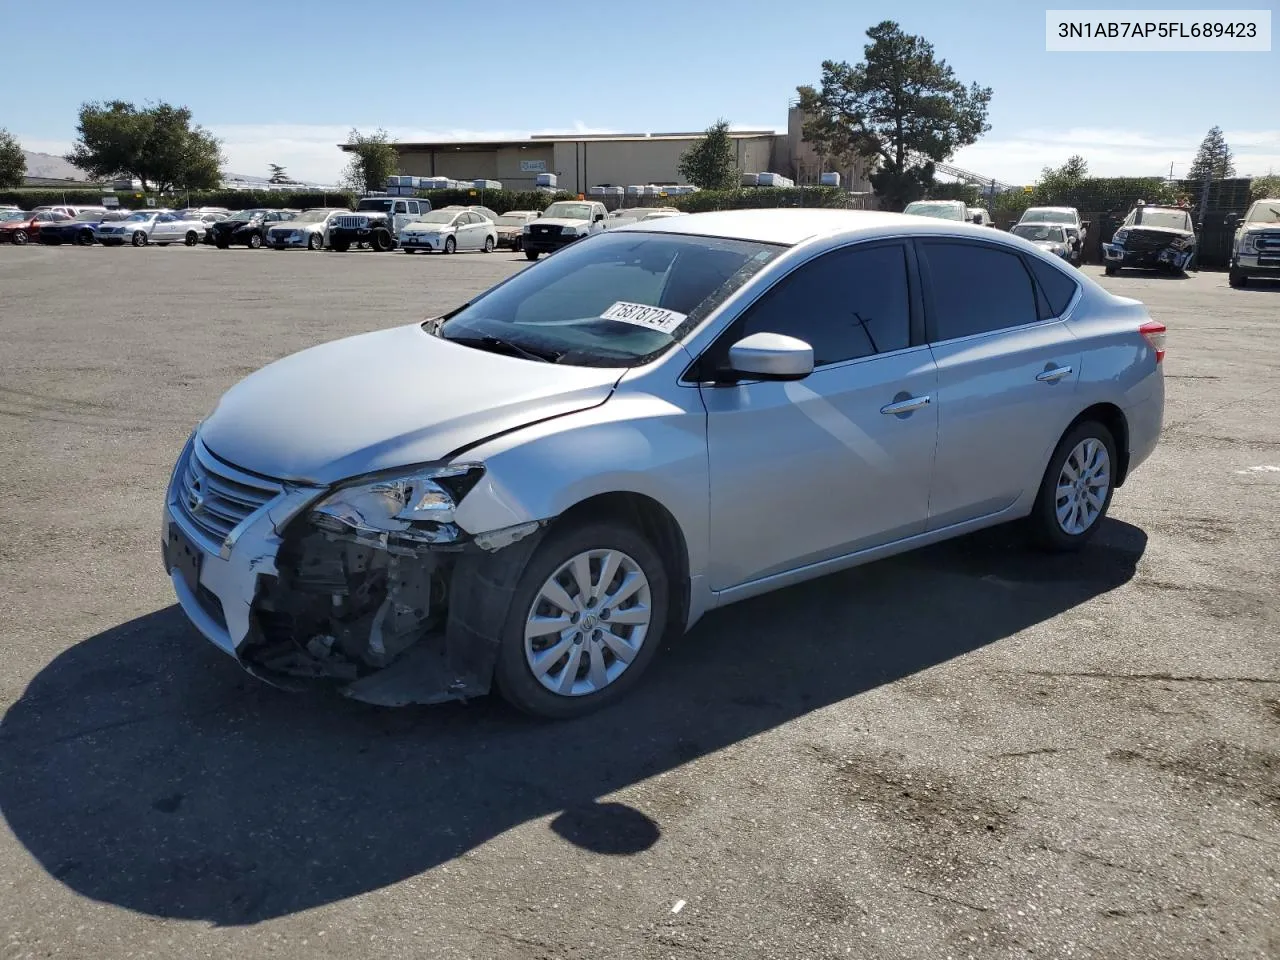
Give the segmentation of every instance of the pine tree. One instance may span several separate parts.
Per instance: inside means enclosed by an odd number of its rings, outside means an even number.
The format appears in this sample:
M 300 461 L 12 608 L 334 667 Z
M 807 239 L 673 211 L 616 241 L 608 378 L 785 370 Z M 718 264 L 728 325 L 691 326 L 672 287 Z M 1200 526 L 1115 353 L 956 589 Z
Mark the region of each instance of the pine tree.
M 707 190 L 729 189 L 737 185 L 738 177 L 734 145 L 729 132 L 729 122 L 720 119 L 705 131 L 705 135 L 685 152 L 679 160 L 678 171 L 690 183 Z
M 1198 182 L 1206 178 L 1221 179 L 1233 177 L 1235 173 L 1231 151 L 1220 128 L 1214 125 L 1205 136 L 1192 163 L 1187 179 Z

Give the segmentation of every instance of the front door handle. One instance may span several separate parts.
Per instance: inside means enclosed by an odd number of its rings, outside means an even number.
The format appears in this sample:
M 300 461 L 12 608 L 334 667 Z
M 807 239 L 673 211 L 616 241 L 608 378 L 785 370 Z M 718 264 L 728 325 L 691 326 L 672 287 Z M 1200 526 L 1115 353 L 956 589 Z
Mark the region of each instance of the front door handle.
M 1036 380 L 1040 382 L 1055 382 L 1071 374 L 1073 369 L 1069 366 L 1063 366 L 1045 370 L 1036 376 Z
M 925 395 L 917 397 L 912 397 L 891 403 L 881 408 L 880 413 L 887 415 L 899 415 L 912 412 L 925 406 L 931 402 L 931 396 Z

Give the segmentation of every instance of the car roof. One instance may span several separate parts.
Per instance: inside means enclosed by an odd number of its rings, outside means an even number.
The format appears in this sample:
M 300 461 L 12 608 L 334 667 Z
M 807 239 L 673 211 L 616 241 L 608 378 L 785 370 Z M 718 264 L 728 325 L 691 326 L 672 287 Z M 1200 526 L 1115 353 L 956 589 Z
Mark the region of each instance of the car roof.
M 1033 206 L 1026 209 L 1024 213 L 1034 210 L 1039 211 L 1051 211 L 1073 213 L 1077 212 L 1077 208 L 1065 206 Z
M 933 233 L 954 235 L 971 233 L 988 241 L 1007 235 L 977 225 L 898 213 L 820 208 L 774 208 L 696 213 L 626 225 L 616 229 L 687 234 L 791 245 L 817 237 L 844 235 L 855 237 L 895 236 L 908 232 L 918 235 Z

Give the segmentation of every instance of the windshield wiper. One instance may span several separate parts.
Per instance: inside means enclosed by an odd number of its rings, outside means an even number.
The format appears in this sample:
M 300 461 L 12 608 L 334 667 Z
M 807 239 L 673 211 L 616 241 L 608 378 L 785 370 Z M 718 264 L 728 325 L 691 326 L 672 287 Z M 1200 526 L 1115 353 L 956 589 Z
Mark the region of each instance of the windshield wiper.
M 455 343 L 519 357 L 530 360 L 554 363 L 564 356 L 564 351 L 544 350 L 532 349 L 503 338 L 489 335 L 470 337 L 442 338 Z

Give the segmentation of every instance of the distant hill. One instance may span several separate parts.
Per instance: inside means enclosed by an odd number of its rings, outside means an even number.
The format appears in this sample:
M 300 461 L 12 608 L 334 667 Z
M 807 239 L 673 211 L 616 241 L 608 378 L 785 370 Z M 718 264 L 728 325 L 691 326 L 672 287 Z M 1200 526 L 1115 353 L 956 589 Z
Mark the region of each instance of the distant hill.
M 89 179 L 85 172 L 69 163 L 61 157 L 45 153 L 24 151 L 27 169 L 26 173 L 27 177 L 34 178 L 64 180 L 85 181 Z

